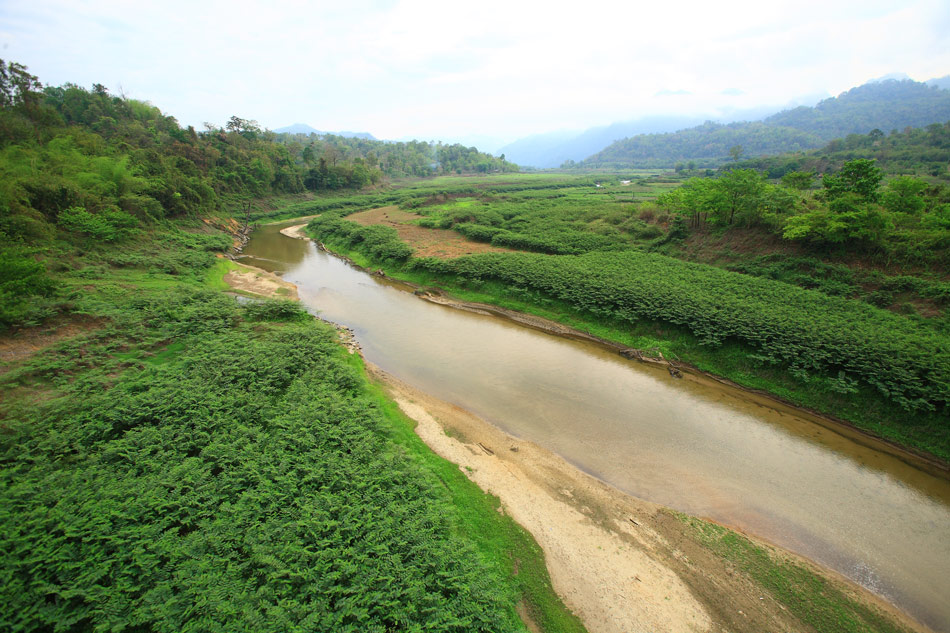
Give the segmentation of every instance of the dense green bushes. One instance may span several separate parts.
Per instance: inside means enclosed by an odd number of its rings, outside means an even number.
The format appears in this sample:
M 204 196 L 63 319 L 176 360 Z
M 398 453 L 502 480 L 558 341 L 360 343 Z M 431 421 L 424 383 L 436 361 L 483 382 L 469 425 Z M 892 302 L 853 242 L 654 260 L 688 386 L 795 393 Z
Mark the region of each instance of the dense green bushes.
M 42 319 L 52 313 L 48 300 L 55 295 L 58 285 L 48 274 L 45 265 L 35 257 L 30 248 L 5 246 L 0 246 L 0 329 L 16 324 L 28 324 Z
M 407 260 L 412 254 L 412 249 L 399 239 L 397 232 L 393 228 L 377 225 L 364 226 L 342 219 L 338 214 L 326 213 L 308 223 L 307 229 L 320 236 L 321 240 L 341 244 L 348 248 L 357 248 L 379 261 L 400 262 Z
M 59 383 L 69 395 L 25 418 L 5 420 L 0 443 L 0 628 L 7 630 L 318 631 L 521 631 L 510 587 L 457 535 L 457 516 L 445 490 L 386 438 L 378 409 L 363 395 L 363 382 L 336 342 L 332 328 L 315 324 L 239 326 L 244 311 L 219 293 L 181 290 L 168 298 L 144 297 L 133 302 L 130 315 L 146 327 L 178 335 L 178 352 L 157 362 L 136 363 L 108 383 L 86 380 Z M 79 369 L 63 360 L 81 352 L 74 347 L 18 373 L 19 381 L 39 380 Z M 250 307 L 255 319 L 288 316 Z
M 763 279 L 752 278 L 705 265 L 689 263 L 659 255 L 628 251 L 620 253 L 590 253 L 580 256 L 547 257 L 529 254 L 483 254 L 451 260 L 417 260 L 414 266 L 439 273 L 456 275 L 471 279 L 495 279 L 509 285 L 541 291 L 589 312 L 630 321 L 647 318 L 685 326 L 707 344 L 716 345 L 730 337 L 755 347 L 763 360 L 788 364 L 793 372 L 806 376 L 809 371 L 830 375 L 842 372 L 842 381 L 862 379 L 907 410 L 946 410 L 950 395 L 950 343 L 946 337 L 891 313 L 863 304 Z

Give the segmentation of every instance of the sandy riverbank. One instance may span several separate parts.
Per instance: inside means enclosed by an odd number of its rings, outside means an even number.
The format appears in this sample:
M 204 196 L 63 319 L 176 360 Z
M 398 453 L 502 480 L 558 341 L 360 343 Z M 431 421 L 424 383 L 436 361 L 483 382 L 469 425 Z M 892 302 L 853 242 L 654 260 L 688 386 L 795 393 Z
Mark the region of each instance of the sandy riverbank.
M 462 409 L 428 395 L 367 363 L 371 375 L 384 386 L 406 415 L 417 422 L 416 432 L 435 453 L 458 465 L 481 489 L 500 498 L 504 511 L 531 533 L 543 550 L 555 590 L 593 633 L 724 631 L 809 631 L 758 585 L 698 541 L 695 532 L 669 509 L 628 495 L 583 472 L 552 452 L 507 434 L 486 421 Z M 910 628 L 920 628 L 895 609 L 841 577 L 782 550 L 758 542 L 775 556 L 807 567 L 859 601 L 886 611 Z
M 259 268 L 238 263 L 241 269 L 230 271 L 224 275 L 223 281 L 233 289 L 254 295 L 270 298 L 278 298 L 294 300 L 298 300 L 297 288 L 295 284 L 285 281 L 275 274 Z

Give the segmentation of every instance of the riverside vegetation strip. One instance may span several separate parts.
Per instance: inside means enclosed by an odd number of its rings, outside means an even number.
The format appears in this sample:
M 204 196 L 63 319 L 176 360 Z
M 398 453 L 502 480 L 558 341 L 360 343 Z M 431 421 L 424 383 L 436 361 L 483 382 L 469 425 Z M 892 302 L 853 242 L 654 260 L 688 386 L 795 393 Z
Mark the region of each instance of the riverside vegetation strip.
M 494 245 L 543 244 L 542 251 L 569 254 L 489 253 L 449 259 L 417 258 L 391 227 L 363 226 L 347 221 L 345 211 L 328 211 L 309 223 L 309 232 L 332 247 L 366 258 L 365 263 L 424 286 L 439 285 L 464 298 L 527 310 L 641 349 L 653 349 L 744 385 L 767 391 L 781 398 L 846 420 L 879 436 L 946 461 L 950 458 L 950 425 L 947 416 L 950 387 L 950 346 L 942 317 L 929 320 L 895 314 L 861 301 L 670 257 L 671 233 L 638 219 L 630 202 L 643 193 L 619 187 L 593 188 L 588 180 L 575 181 L 575 188 L 559 186 L 515 192 L 506 184 L 484 184 L 478 198 L 465 198 L 465 192 L 423 193 L 402 204 L 426 213 L 419 223 L 436 227 L 450 226 L 473 237 L 488 237 Z M 921 278 L 919 288 L 937 289 L 946 282 Z M 531 239 L 506 237 L 516 227 Z M 491 235 L 481 236 L 468 227 L 486 227 Z M 629 224 L 627 230 L 616 230 L 617 222 Z M 652 212 L 657 206 L 642 202 Z

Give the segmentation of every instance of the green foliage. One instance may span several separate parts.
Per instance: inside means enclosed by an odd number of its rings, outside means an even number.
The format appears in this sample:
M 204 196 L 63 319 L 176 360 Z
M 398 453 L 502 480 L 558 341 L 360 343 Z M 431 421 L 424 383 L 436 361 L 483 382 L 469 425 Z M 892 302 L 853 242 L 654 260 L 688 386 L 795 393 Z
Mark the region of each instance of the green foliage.
M 924 193 L 929 187 L 928 183 L 920 179 L 908 176 L 900 176 L 888 182 L 886 189 L 881 196 L 881 204 L 892 213 L 903 213 L 913 215 L 921 213 L 927 205 Z
M 71 207 L 60 212 L 57 218 L 57 224 L 64 230 L 105 242 L 113 242 L 128 237 L 131 233 L 131 229 L 137 225 L 136 219 L 128 214 L 118 210 L 108 209 L 96 214 L 89 213 L 84 207 Z
M 523 631 L 514 613 L 510 586 L 458 534 L 458 517 L 440 484 L 388 441 L 379 411 L 362 393 L 363 383 L 337 346 L 332 329 L 310 323 L 251 331 L 241 329 L 191 330 L 172 361 L 127 369 L 106 392 L 85 381 L 66 387 L 71 397 L 41 409 L 29 423 L 9 419 L 0 443 L 0 509 L 2 568 L 0 619 L 13 631 L 60 628 L 203 631 L 372 630 Z M 149 309 L 172 314 L 191 301 L 164 307 L 157 300 Z M 237 313 L 232 301 L 215 305 L 220 317 Z
M 864 203 L 863 199 L 855 194 L 844 193 L 833 199 L 829 205 L 818 210 L 790 217 L 786 220 L 782 234 L 786 239 L 797 240 L 805 240 L 820 244 L 839 244 L 850 241 L 864 241 L 872 244 L 880 242 L 883 231 L 888 228 L 888 218 L 878 210 Z
M 401 262 L 407 260 L 412 254 L 412 249 L 398 238 L 398 234 L 393 228 L 379 225 L 364 226 L 341 219 L 339 215 L 326 213 L 307 224 L 307 229 L 321 236 L 321 239 L 342 244 L 349 248 L 356 248 L 381 261 Z
M 837 375 L 840 370 L 871 385 L 906 410 L 947 410 L 950 379 L 950 349 L 945 336 L 911 324 L 902 318 L 861 303 L 841 299 L 763 279 L 751 278 L 708 266 L 687 263 L 659 255 L 629 251 L 618 253 L 589 253 L 582 256 L 543 257 L 529 254 L 482 254 L 451 260 L 418 260 L 414 265 L 434 272 L 468 278 L 495 279 L 513 287 L 525 288 L 551 296 L 592 313 L 631 322 L 647 318 L 686 327 L 708 345 L 719 345 L 731 338 L 756 348 L 762 356 L 780 362 L 799 372 Z
M 885 173 L 876 165 L 874 160 L 864 159 L 855 159 L 846 162 L 838 173 L 833 175 L 825 175 L 823 179 L 823 186 L 827 192 L 828 197 L 833 199 L 849 194 L 854 195 L 868 202 L 878 202 L 878 189 Z
M 0 246 L 0 329 L 18 325 L 32 324 L 51 314 L 50 298 L 54 297 L 59 285 L 49 277 L 45 265 L 35 257 L 31 250 L 20 247 Z
M 313 317 L 296 301 L 278 299 L 252 302 L 245 307 L 245 318 L 252 321 L 273 321 L 282 322 L 305 321 Z
M 781 176 L 781 180 L 783 185 L 789 188 L 801 191 L 809 190 L 812 186 L 815 174 L 807 171 L 790 171 Z
M 691 178 L 678 188 L 663 194 L 658 199 L 658 203 L 686 215 L 692 228 L 703 229 L 709 224 L 720 226 L 754 226 L 760 224 L 766 216 L 783 216 L 791 211 L 794 205 L 793 198 L 782 189 L 766 183 L 762 175 L 754 170 L 746 169 L 731 169 L 717 179 L 701 178 Z

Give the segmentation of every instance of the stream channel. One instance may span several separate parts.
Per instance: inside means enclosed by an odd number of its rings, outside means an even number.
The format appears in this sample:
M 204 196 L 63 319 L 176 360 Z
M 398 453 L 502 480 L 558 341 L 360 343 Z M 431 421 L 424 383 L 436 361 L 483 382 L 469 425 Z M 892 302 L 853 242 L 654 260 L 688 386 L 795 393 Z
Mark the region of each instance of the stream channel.
M 737 389 L 672 378 L 665 369 L 627 360 L 594 344 L 561 338 L 495 318 L 425 302 L 397 283 L 371 276 L 316 248 L 312 242 L 286 237 L 278 231 L 289 224 L 265 226 L 254 232 L 244 251 L 243 262 L 275 272 L 296 285 L 302 302 L 325 319 L 352 328 L 366 358 L 389 373 L 427 393 L 471 411 L 513 435 L 551 450 L 585 471 L 634 496 L 741 529 L 838 571 L 893 603 L 938 632 L 950 633 L 950 482 L 877 448 Z

